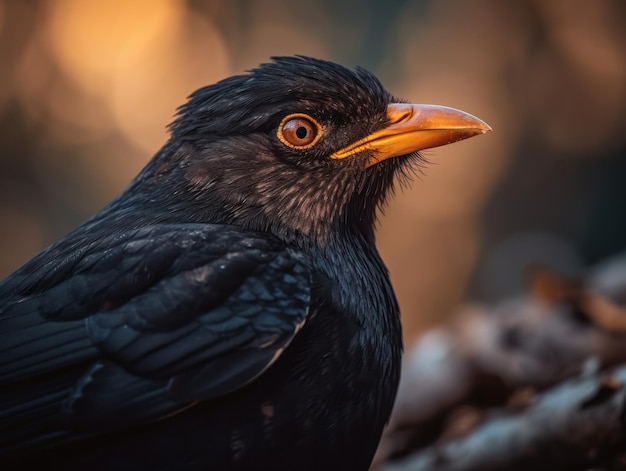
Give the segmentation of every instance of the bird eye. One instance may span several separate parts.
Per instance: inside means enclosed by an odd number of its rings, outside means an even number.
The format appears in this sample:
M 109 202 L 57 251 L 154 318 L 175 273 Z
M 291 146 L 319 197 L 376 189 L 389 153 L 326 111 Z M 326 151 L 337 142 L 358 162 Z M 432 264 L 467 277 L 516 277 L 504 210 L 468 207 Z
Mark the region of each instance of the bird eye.
M 319 123 L 309 116 L 302 114 L 292 114 L 283 119 L 278 129 L 277 135 L 281 142 L 289 147 L 300 149 L 312 147 L 318 141 L 322 134 L 322 128 Z

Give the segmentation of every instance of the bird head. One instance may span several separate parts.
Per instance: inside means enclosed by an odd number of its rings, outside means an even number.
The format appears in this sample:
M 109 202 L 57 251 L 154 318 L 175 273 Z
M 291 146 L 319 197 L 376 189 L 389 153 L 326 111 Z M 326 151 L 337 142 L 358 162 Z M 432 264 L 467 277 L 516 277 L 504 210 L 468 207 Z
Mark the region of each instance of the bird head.
M 234 76 L 196 91 L 179 110 L 177 118 L 170 126 L 171 140 L 141 174 L 136 187 L 153 189 L 165 181 L 176 183 L 165 206 L 183 213 L 190 222 L 214 222 L 235 224 L 253 230 L 268 231 L 286 240 L 326 242 L 336 234 L 354 233 L 373 238 L 376 208 L 384 202 L 396 176 L 401 175 L 423 162 L 418 152 L 423 149 L 446 144 L 486 132 L 490 126 L 469 114 L 450 108 L 402 103 L 387 92 L 375 76 L 362 68 L 350 69 L 331 62 L 298 56 L 276 58 L 244 75 Z

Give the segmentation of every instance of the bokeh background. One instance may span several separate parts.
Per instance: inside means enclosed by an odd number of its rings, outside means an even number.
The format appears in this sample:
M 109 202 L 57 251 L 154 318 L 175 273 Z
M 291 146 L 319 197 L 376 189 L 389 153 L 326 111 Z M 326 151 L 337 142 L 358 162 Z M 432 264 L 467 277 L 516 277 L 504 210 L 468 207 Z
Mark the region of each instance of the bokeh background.
M 626 2 L 615 0 L 464 0 L 308 1 L 269 0 L 265 1 L 69 0 L 32 1 L 0 0 L 0 278 L 6 275 L 87 218 L 118 194 L 166 140 L 165 126 L 189 93 L 201 86 L 256 66 L 273 55 L 302 54 L 334 60 L 349 66 L 361 65 L 375 72 L 393 93 L 413 102 L 444 104 L 476 114 L 493 126 L 494 133 L 425 153 L 432 163 L 410 188 L 401 190 L 380 221 L 379 245 L 401 302 L 407 338 L 449 316 L 462 301 L 492 302 L 520 293 L 528 264 L 541 261 L 563 272 L 573 274 L 623 249 L 626 242 Z

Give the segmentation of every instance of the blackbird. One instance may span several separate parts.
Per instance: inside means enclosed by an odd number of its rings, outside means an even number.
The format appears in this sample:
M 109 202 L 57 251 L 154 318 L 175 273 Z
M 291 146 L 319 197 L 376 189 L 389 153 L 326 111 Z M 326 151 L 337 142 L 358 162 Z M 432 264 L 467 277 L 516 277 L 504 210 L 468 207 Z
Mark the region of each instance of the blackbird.
M 391 97 L 374 75 L 361 68 L 349 69 L 331 62 L 298 56 L 277 58 L 245 74 L 226 79 L 193 93 L 170 126 L 171 138 L 121 194 L 98 213 L 0 283 L 0 468 L 43 466 L 61 469 L 367 470 L 393 405 L 399 378 L 402 345 L 398 306 L 384 265 L 375 247 L 374 229 L 377 209 L 385 202 L 396 176 L 401 177 L 423 162 L 417 151 L 481 134 L 490 129 L 484 122 L 466 113 L 446 107 L 406 104 Z

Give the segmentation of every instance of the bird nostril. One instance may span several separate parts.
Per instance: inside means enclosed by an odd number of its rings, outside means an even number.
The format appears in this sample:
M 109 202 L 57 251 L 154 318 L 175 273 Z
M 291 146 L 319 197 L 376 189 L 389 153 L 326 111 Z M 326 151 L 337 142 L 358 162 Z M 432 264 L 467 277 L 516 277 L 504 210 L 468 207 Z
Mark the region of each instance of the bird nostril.
M 401 123 L 408 121 L 413 116 L 414 110 L 412 106 L 403 104 L 394 103 L 387 106 L 387 114 L 390 124 L 394 124 Z

